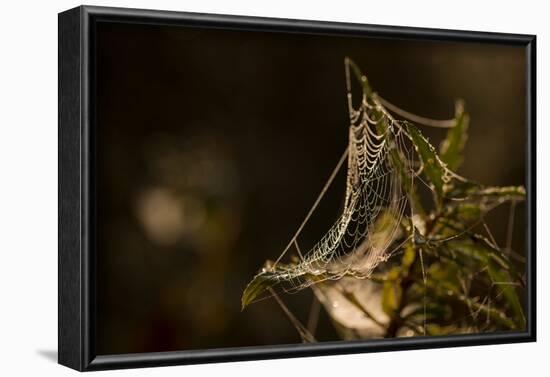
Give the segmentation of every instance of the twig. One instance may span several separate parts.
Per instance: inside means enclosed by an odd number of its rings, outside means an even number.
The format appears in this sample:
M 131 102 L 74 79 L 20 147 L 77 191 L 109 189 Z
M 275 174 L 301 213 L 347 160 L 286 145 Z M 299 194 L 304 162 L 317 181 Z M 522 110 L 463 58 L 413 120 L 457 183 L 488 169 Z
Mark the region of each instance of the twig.
M 317 341 L 312 334 L 308 330 L 290 311 L 274 290 L 272 288 L 268 288 L 268 289 L 284 312 L 297 331 L 301 338 L 304 343 L 313 343 Z
M 334 169 L 325 185 L 310 210 L 301 224 L 295 234 L 290 241 L 281 254 L 274 263 L 272 267 L 275 267 L 289 249 L 295 242 L 297 238 L 309 220 L 309 219 L 319 204 L 321 200 L 332 183 L 338 172 L 346 159 L 348 155 L 348 149 L 347 147 L 340 159 L 338 163 Z
M 510 254 L 511 250 L 513 232 L 514 224 L 515 212 L 516 202 L 517 201 L 513 200 L 510 205 L 510 209 L 508 221 L 507 234 L 506 246 L 505 250 L 507 254 Z
M 315 294 L 313 294 L 311 306 L 307 324 L 307 330 L 313 335 L 316 331 L 318 323 L 320 311 L 320 307 L 321 307 L 319 300 L 316 298 Z

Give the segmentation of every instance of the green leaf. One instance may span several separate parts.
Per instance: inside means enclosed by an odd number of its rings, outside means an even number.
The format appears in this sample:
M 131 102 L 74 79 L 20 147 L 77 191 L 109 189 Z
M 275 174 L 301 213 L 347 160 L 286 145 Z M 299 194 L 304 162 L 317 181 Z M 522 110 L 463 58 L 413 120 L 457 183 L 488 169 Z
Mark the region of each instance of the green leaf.
M 445 196 L 447 199 L 462 200 L 466 199 L 474 193 L 480 191 L 483 187 L 478 183 L 473 181 L 467 180 L 455 180 L 452 185 L 446 185 L 444 188 L 445 192 Z
M 453 199 L 446 203 L 446 213 L 449 218 L 457 217 L 455 218 L 466 223 L 472 223 L 478 220 L 485 215 L 488 210 L 492 209 L 495 205 L 510 201 L 521 201 L 525 200 L 525 189 L 521 186 L 495 187 L 482 187 L 481 185 L 471 182 L 461 182 L 457 180 L 453 182 L 452 187 L 447 190 L 445 194 L 445 199 Z
M 249 283 L 244 290 L 241 299 L 241 310 L 243 310 L 263 293 L 278 284 L 283 284 L 291 280 L 288 277 L 288 270 L 295 266 L 295 262 L 288 264 L 283 264 L 279 263 L 276 267 L 272 266 L 271 261 L 267 261 L 264 267 Z M 325 270 L 314 274 L 303 273 L 292 278 L 296 279 L 300 278 L 315 283 L 329 277 L 333 276 L 330 272 Z
M 416 150 L 422 162 L 424 174 L 428 179 L 436 194 L 437 198 L 436 202 L 440 203 L 443 196 L 443 189 L 446 182 L 445 176 L 446 174 L 446 169 L 437 154 L 434 147 L 429 142 L 414 125 L 407 123 L 407 129 Z
M 494 248 L 486 238 L 480 235 L 473 235 L 472 239 L 468 240 L 452 241 L 448 243 L 449 247 L 479 261 L 484 266 L 486 266 L 490 278 L 494 285 L 501 289 L 502 293 L 508 304 L 513 314 L 514 322 L 517 328 L 525 328 L 525 317 L 523 311 L 515 286 L 522 283 L 513 269 L 508 260 L 498 249 Z M 515 281 L 511 276 L 516 276 Z
M 456 215 L 457 219 L 466 224 L 471 224 L 476 222 L 482 217 L 483 213 L 479 205 L 471 203 L 460 203 L 456 208 Z
M 443 335 L 456 334 L 458 330 L 457 326 L 455 325 L 446 325 L 446 326 L 433 323 L 430 323 L 426 325 L 426 333 L 431 336 L 439 336 Z
M 463 157 L 462 153 L 464 149 L 468 136 L 467 132 L 469 123 L 469 116 L 464 110 L 464 106 L 462 101 L 457 101 L 455 108 L 455 123 L 454 127 L 450 128 L 445 138 L 440 147 L 440 156 L 442 161 L 447 164 L 448 168 L 454 171 L 463 163 Z
M 480 262 L 485 265 L 492 261 L 494 263 L 505 269 L 510 269 L 510 264 L 506 257 L 502 254 L 500 250 L 496 249 L 490 245 L 489 241 L 484 237 L 480 235 L 472 235 L 472 238 L 462 238 L 445 243 L 452 249 Z
M 466 295 L 459 289 L 451 284 L 443 284 L 434 276 L 430 276 L 426 287 L 428 290 L 430 298 L 440 303 L 450 300 L 461 302 L 469 308 L 481 313 L 483 313 L 491 318 L 491 320 L 509 329 L 513 329 L 517 328 L 516 323 L 502 310 L 494 305 L 487 305 Z
M 244 291 L 242 295 L 241 302 L 241 310 L 244 310 L 246 306 L 253 302 L 257 297 L 268 289 L 279 283 L 278 275 L 265 269 L 264 269 L 259 273 L 257 274 L 247 286 Z
M 499 288 L 506 299 L 512 310 L 516 324 L 521 329 L 525 329 L 525 318 L 521 304 L 515 288 L 514 287 L 514 282 L 511 278 L 509 272 L 491 261 L 488 265 L 489 274 L 494 284 Z
M 459 286 L 459 275 L 460 271 L 458 266 L 455 264 L 444 263 L 434 262 L 428 269 L 427 273 L 429 277 L 429 280 L 436 282 L 441 288 L 446 290 L 451 289 L 457 289 Z
M 405 164 L 397 150 L 392 148 L 390 151 L 390 158 L 392 159 L 392 163 L 395 167 L 401 178 L 402 186 L 403 190 L 408 193 L 411 201 L 411 206 L 413 206 L 414 212 L 420 215 L 425 215 L 425 211 L 422 205 L 419 197 L 414 185 L 411 173 L 405 168 Z
M 398 311 L 400 310 L 403 291 L 401 286 L 399 277 L 401 272 L 399 267 L 394 267 L 388 272 L 387 279 L 383 284 L 382 297 L 382 308 L 384 312 L 390 316 L 394 317 L 399 314 Z
M 362 90 L 365 96 L 368 96 L 372 94 L 372 90 L 366 77 L 362 72 L 356 63 L 351 59 L 347 57 L 345 59 L 345 63 L 350 67 L 352 72 L 360 84 L 362 88 Z
M 424 320 L 424 315 L 426 315 L 426 320 L 439 320 L 437 321 L 445 320 L 449 320 L 452 316 L 452 308 L 448 305 L 442 305 L 435 303 L 428 302 L 424 308 L 424 305 L 420 305 L 407 314 L 405 319 L 414 318 L 416 317 L 421 320 Z
M 409 270 L 411 266 L 412 266 L 416 259 L 417 252 L 413 246 L 413 244 L 409 242 L 405 246 L 403 256 L 401 262 L 403 271 L 404 270 Z
M 501 200 L 524 200 L 526 194 L 524 186 L 508 186 L 506 187 L 485 187 L 471 192 L 471 195 L 476 196 Z
M 391 316 L 394 316 L 398 314 L 397 312 L 400 306 L 401 299 L 402 295 L 402 288 L 397 282 L 393 281 L 389 281 L 384 283 L 383 290 L 382 303 L 382 307 L 385 313 Z

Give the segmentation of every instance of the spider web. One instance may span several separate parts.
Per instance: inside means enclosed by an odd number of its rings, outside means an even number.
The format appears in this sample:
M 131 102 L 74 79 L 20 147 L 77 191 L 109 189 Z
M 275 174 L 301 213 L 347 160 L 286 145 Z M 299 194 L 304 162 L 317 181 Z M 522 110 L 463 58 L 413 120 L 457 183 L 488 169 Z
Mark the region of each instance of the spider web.
M 260 274 L 268 272 L 273 274 L 272 279 L 277 283 L 283 283 L 285 291 L 297 291 L 323 280 L 336 280 L 346 276 L 364 279 L 369 278 L 376 267 L 392 256 L 409 238 L 392 248 L 396 240 L 402 237 L 402 222 L 408 209 L 410 217 L 414 217 L 414 207 L 411 203 L 411 196 L 414 179 L 420 172 L 422 165 L 414 159 L 415 151 L 406 127 L 406 122 L 395 119 L 387 110 L 382 101 L 376 94 L 367 95 L 365 89 L 358 107 L 354 106 L 350 68 L 352 63 L 347 58 L 345 64 L 349 119 L 349 135 L 347 148 L 318 198 L 294 236 L 276 261 L 262 270 Z M 320 240 L 303 255 L 299 246 L 298 237 L 345 161 L 347 161 L 346 189 L 343 210 L 337 219 Z M 293 246 L 300 257 L 299 263 L 284 265 L 278 264 L 283 257 Z M 355 72 L 363 87 L 367 82 L 366 77 Z M 452 172 L 446 170 L 444 181 L 450 180 Z

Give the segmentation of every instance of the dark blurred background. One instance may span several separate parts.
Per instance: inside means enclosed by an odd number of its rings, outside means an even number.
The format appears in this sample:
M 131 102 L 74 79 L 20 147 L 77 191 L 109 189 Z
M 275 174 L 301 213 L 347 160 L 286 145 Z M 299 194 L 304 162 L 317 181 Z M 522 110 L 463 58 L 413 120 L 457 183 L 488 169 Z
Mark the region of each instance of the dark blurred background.
M 106 354 L 299 343 L 298 335 L 274 300 L 265 300 L 240 311 L 240 294 L 266 259 L 276 259 L 305 216 L 345 148 L 348 123 L 343 57 L 350 56 L 364 70 L 372 85 L 384 98 L 411 112 L 434 118 L 452 118 L 455 98 L 463 98 L 471 116 L 470 133 L 461 174 L 489 185 L 519 185 L 525 182 L 525 61 L 523 48 L 485 44 L 415 41 L 218 30 L 146 25 L 99 23 L 97 31 L 97 267 L 97 353 Z M 338 216 L 345 179 L 341 173 L 301 239 L 302 248 L 312 245 Z M 305 322 L 313 298 L 310 290 L 282 297 L 295 314 Z M 524 205 L 517 206 L 513 248 L 518 254 L 524 254 Z M 508 207 L 496 210 L 489 220 L 497 241 L 505 238 Z M 322 313 L 316 335 L 319 340 L 337 340 L 328 318 Z M 438 145 L 446 131 L 422 128 L 433 144 Z

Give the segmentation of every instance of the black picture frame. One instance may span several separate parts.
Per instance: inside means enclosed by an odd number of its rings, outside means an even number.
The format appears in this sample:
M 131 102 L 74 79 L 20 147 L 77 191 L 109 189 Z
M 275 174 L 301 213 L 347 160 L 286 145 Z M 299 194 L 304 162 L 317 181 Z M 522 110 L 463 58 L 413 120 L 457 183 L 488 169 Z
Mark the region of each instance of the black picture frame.
M 536 341 L 536 257 L 535 253 L 536 189 L 535 173 L 536 93 L 536 35 L 524 35 L 340 23 L 249 17 L 85 6 L 81 6 L 59 14 L 59 62 L 59 235 L 59 276 L 58 363 L 80 371 L 120 368 L 163 366 L 169 365 L 311 356 L 507 343 Z M 114 22 L 196 26 L 212 28 L 337 35 L 346 36 L 369 36 L 405 39 L 472 42 L 524 46 L 526 56 L 526 116 L 527 148 L 526 165 L 527 219 L 526 223 L 527 253 L 527 329 L 523 332 L 515 332 L 343 342 L 267 346 L 247 348 L 230 348 L 187 351 L 96 356 L 95 351 L 95 286 L 98 278 L 95 273 L 95 140 L 94 128 L 95 116 L 95 25 L 104 21 Z

